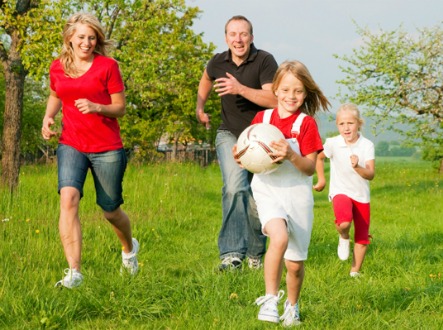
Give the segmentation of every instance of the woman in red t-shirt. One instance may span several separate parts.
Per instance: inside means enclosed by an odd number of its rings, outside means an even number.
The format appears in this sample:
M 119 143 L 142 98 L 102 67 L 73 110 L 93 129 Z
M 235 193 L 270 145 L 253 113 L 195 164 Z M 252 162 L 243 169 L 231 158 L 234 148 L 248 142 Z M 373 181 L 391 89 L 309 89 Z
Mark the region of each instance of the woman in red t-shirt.
M 43 122 L 42 131 L 43 138 L 47 140 L 58 134 L 50 128 L 55 122 L 55 117 L 62 108 L 62 129 L 57 150 L 58 170 L 58 191 L 60 195 L 60 210 L 59 227 L 60 235 L 69 268 L 65 270 L 66 276 L 55 285 L 70 288 L 79 286 L 83 280 L 81 272 L 81 245 L 82 239 L 80 219 L 78 214 L 79 204 L 83 194 L 83 188 L 88 170 L 91 169 L 96 190 L 96 202 L 103 210 L 105 218 L 111 223 L 123 247 L 122 257 L 123 261 L 122 270 L 126 270 L 131 274 L 135 274 L 138 269 L 137 255 L 140 243 L 132 236 L 130 221 L 126 213 L 121 210 L 120 206 L 123 202 L 122 193 L 122 182 L 127 162 L 120 135 L 120 129 L 117 119 L 125 114 L 125 101 L 124 86 L 118 64 L 115 60 L 106 55 L 111 42 L 105 38 L 104 30 L 96 17 L 85 13 L 73 14 L 66 24 L 63 33 L 63 46 L 60 56 L 50 65 L 50 93 Z

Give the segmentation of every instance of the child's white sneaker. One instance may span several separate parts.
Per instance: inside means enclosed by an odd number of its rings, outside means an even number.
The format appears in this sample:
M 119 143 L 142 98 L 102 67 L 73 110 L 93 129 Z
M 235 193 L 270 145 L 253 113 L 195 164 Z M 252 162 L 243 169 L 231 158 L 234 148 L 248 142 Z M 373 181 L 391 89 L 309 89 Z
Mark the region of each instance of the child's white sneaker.
M 337 251 L 338 256 L 340 260 L 347 260 L 349 257 L 350 251 L 350 240 L 348 239 L 343 239 L 340 235 L 339 237 L 339 241 Z
M 284 305 L 285 309 L 283 314 L 280 318 L 283 327 L 290 327 L 295 326 L 301 324 L 300 317 L 298 302 L 293 306 L 290 304 L 288 300 L 287 300 Z
M 258 316 L 258 320 L 262 321 L 266 321 L 275 323 L 279 323 L 278 303 L 284 294 L 284 290 L 280 290 L 277 295 L 268 294 L 264 296 L 257 298 L 255 302 L 258 306 L 261 306 Z

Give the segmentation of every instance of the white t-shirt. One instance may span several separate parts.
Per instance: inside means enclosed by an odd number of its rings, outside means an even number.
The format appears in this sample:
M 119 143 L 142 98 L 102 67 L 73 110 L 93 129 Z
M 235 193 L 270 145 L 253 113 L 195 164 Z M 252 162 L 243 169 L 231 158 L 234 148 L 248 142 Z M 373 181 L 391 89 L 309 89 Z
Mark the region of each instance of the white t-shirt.
M 344 139 L 341 135 L 326 139 L 324 146 L 324 155 L 330 159 L 330 177 L 329 198 L 331 201 L 336 194 L 344 194 L 358 202 L 363 203 L 370 203 L 370 194 L 369 181 L 360 176 L 351 165 L 350 157 L 353 153 L 359 157 L 359 166 L 365 167 L 367 161 L 375 159 L 374 144 L 369 140 L 365 138 L 360 134 L 359 138 L 353 145 L 347 145 Z

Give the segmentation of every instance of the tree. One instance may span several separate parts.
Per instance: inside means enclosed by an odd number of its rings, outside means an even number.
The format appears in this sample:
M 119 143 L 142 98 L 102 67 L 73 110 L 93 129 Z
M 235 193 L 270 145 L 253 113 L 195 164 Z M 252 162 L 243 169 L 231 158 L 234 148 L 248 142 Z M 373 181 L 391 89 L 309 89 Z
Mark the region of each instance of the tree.
M 91 0 L 81 2 L 71 1 L 71 8 L 89 11 L 96 15 L 105 27 L 107 36 L 115 42 L 115 49 L 112 56 L 119 61 L 126 87 L 127 113 L 120 121 L 125 148 L 136 149 L 141 158 L 150 159 L 149 155 L 156 154 L 156 145 L 162 136 L 169 136 L 172 142 L 181 142 L 185 144 L 205 137 L 208 132 L 196 122 L 195 115 L 196 91 L 204 66 L 211 56 L 215 46 L 204 44 L 201 34 L 195 34 L 191 27 L 199 12 L 198 7 L 187 7 L 184 0 L 137 0 L 129 2 L 122 0 Z
M 163 133 L 169 133 L 179 139 L 186 141 L 197 139 L 207 134 L 202 127 L 198 127 L 194 116 L 196 90 L 204 65 L 211 55 L 214 46 L 203 43 L 201 35 L 196 35 L 191 28 L 193 20 L 199 12 L 198 8 L 186 7 L 184 0 L 95 0 L 85 1 L 18 0 L 5 2 L 0 0 L 0 56 L 3 66 L 5 78 L 5 104 L 2 145 L 2 182 L 12 190 L 17 185 L 20 165 L 20 143 L 22 130 L 23 104 L 23 94 L 26 77 L 30 77 L 37 82 L 46 82 L 49 65 L 61 46 L 61 31 L 66 18 L 76 11 L 88 11 L 94 13 L 104 25 L 108 39 L 116 41 L 116 48 L 112 55 L 120 62 L 126 88 L 128 109 L 127 114 L 121 122 L 123 139 L 126 146 L 130 148 L 137 146 L 142 149 L 150 149 Z
M 429 159 L 439 161 L 440 172 L 443 172 L 443 32 L 441 26 L 418 30 L 416 35 L 407 34 L 401 27 L 396 31 L 372 33 L 367 30 L 358 28 L 358 33 L 363 37 L 363 45 L 357 49 L 349 56 L 336 57 L 344 61 L 347 66 L 341 66 L 341 70 L 345 73 L 345 79 L 337 81 L 349 90 L 344 94 L 340 88 L 341 99 L 353 102 L 366 108 L 365 115 L 374 118 L 376 126 L 395 131 L 403 135 L 411 146 L 421 142 L 421 149 L 429 150 L 423 154 Z
M 48 143 L 48 142 L 42 139 L 41 133 L 42 117 L 45 111 L 48 92 L 47 87 L 41 83 L 27 76 L 25 83 L 21 130 L 20 153 L 21 164 L 23 161 L 30 161 L 32 162 L 43 157 L 47 162 L 53 154 L 53 151 L 57 144 L 55 140 Z
M 125 28 L 115 29 L 112 37 L 117 43 L 117 49 L 114 54 L 121 64 L 124 77 L 129 108 L 127 114 L 121 121 L 125 146 L 132 148 L 136 146 L 143 155 L 151 153 L 162 136 L 169 136 L 174 145 L 181 141 L 185 146 L 188 142 L 204 138 L 206 131 L 196 123 L 195 114 L 196 92 L 204 66 L 211 56 L 214 46 L 203 43 L 201 35 L 196 34 L 191 30 L 192 22 L 198 14 L 198 8 L 186 7 L 183 0 L 173 0 L 171 1 L 138 1 L 131 7 L 126 6 L 116 27 L 124 23 Z
M 376 156 L 388 156 L 389 154 L 389 143 L 386 141 L 381 141 L 376 145 L 375 149 L 375 152 Z
M 0 58 L 3 68 L 5 80 L 5 102 L 3 120 L 3 129 L 1 149 L 2 153 L 2 166 L 1 183 L 6 186 L 12 191 L 17 186 L 20 166 L 20 151 L 21 129 L 25 80 L 28 74 L 32 73 L 37 76 L 42 73 L 42 63 L 51 56 L 54 49 L 54 39 L 52 31 L 53 24 L 57 22 L 53 18 L 58 17 L 55 6 L 47 6 L 45 1 L 19 0 L 15 1 L 0 1 Z

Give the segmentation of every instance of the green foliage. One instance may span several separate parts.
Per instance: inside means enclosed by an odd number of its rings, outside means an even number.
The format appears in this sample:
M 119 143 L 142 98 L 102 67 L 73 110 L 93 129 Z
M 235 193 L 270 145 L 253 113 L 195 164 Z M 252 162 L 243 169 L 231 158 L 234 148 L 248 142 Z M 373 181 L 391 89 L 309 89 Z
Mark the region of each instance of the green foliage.
M 376 156 L 388 156 L 389 154 L 389 143 L 386 141 L 380 141 L 375 147 L 375 152 Z
M 129 166 L 124 184 L 124 209 L 131 218 L 134 235 L 140 242 L 140 273 L 134 278 L 120 277 L 121 248 L 115 235 L 96 205 L 92 177 L 88 176 L 80 210 L 83 234 L 83 261 L 84 285 L 74 290 L 55 289 L 52 285 L 62 277 L 66 264 L 58 234 L 59 196 L 56 191 L 56 168 L 52 166 L 23 166 L 20 176 L 20 184 L 14 196 L 0 193 L 0 261 L 0 328 L 13 329 L 281 329 L 277 326 L 257 320 L 258 307 L 253 302 L 264 293 L 263 271 L 250 271 L 246 265 L 241 272 L 221 274 L 214 270 L 218 263 L 217 236 L 221 224 L 220 169 L 215 165 L 204 168 L 189 164 L 168 164 L 170 165 Z M 443 325 L 443 282 L 441 266 L 443 262 L 443 224 L 440 217 L 443 212 L 443 179 L 424 162 L 402 159 L 397 161 L 380 158 L 377 162 L 377 176 L 371 183 L 371 232 L 372 238 L 359 280 L 348 277 L 352 261 L 342 262 L 336 256 L 337 235 L 333 222 L 333 213 L 326 191 L 315 194 L 315 221 L 300 303 L 303 329 L 441 329 Z M 286 290 L 284 279 L 280 287 Z
M 410 143 L 416 145 L 419 141 L 423 147 L 435 151 L 424 156 L 431 156 L 435 159 L 443 159 L 442 145 L 443 144 L 443 32 L 441 25 L 433 28 L 418 30 L 416 35 L 408 34 L 400 28 L 396 31 L 372 33 L 359 27 L 358 32 L 363 39 L 363 45 L 357 49 L 349 56 L 335 56 L 346 63 L 341 68 L 346 77 L 338 82 L 347 90 L 340 89 L 341 100 L 351 101 L 366 108 L 365 115 L 376 119 L 375 126 L 385 127 L 401 134 L 407 138 Z M 407 124 L 407 131 L 401 124 Z
M 390 143 L 386 141 L 380 141 L 375 147 L 375 152 L 376 156 L 380 156 L 401 157 L 410 157 L 414 155 L 417 151 L 415 147 L 411 147 L 400 145 L 397 141 L 393 141 Z
M 57 141 L 55 140 L 46 143 L 41 136 L 41 131 L 42 119 L 45 111 L 47 90 L 40 84 L 31 78 L 27 78 L 25 87 L 23 104 L 22 125 L 20 147 L 21 154 L 23 159 L 35 160 L 43 156 L 50 156 L 57 145 Z M 4 98 L 5 92 L 4 75 L 0 74 L 0 109 L 4 109 Z M 3 121 L 0 121 L 0 136 L 3 131 Z
M 191 28 L 194 20 L 199 12 L 198 8 L 185 6 L 184 0 L 167 1 L 163 0 L 152 1 L 144 0 L 133 1 L 113 0 L 108 1 L 94 0 L 92 1 L 44 1 L 29 13 L 29 18 L 20 23 L 27 32 L 22 53 L 24 65 L 36 81 L 47 77 L 49 65 L 61 46 L 61 31 L 66 18 L 77 11 L 90 11 L 100 19 L 106 30 L 107 36 L 115 42 L 115 50 L 111 55 L 119 61 L 126 87 L 127 105 L 127 115 L 120 121 L 125 147 L 129 149 L 137 148 L 139 159 L 150 160 L 156 157 L 156 145 L 162 136 L 168 137 L 171 143 L 178 141 L 185 144 L 201 141 L 212 142 L 219 119 L 218 103 L 213 102 L 214 98 L 207 103 L 208 111 L 213 113 L 214 127 L 210 134 L 195 120 L 195 107 L 198 84 L 205 65 L 212 55 L 214 45 L 208 45 L 203 42 L 201 34 L 195 34 Z M 23 128 L 27 130 L 26 137 L 40 136 L 40 121 L 35 116 L 35 110 L 25 108 Z M 47 95 L 47 91 L 43 91 L 33 82 L 28 80 L 31 89 L 41 97 Z M 37 143 L 26 141 L 27 149 L 23 152 L 29 152 Z M 43 19 L 36 19 L 35 15 L 41 15 Z M 54 142 L 42 147 L 52 147 Z M 19 24 L 17 20 L 11 24 Z M 32 152 L 38 152 L 39 147 Z
M 24 96 L 24 105 L 22 123 L 21 154 L 26 158 L 27 156 L 33 159 L 37 158 L 42 152 L 46 151 L 46 147 L 49 143 L 44 141 L 41 135 L 42 118 L 43 118 L 46 106 L 46 100 L 47 90 L 43 89 L 42 85 L 37 83 L 33 80 L 27 79 Z M 56 146 L 55 141 L 50 142 L 52 149 Z
M 63 18 L 60 1 L 56 1 L 46 0 L 36 1 L 32 3 L 29 10 L 19 16 L 15 11 L 18 2 L 23 2 L 25 1 L 4 1 L 0 7 L 0 35 L 2 40 L 12 40 L 7 36 L 13 28 L 20 37 L 18 48 L 20 55 L 21 62 L 29 75 L 38 80 L 47 75 L 48 64 L 53 59 L 57 49 L 61 46 L 60 41 L 61 33 L 54 33 L 54 31 L 61 31 L 63 22 Z M 4 45 L 7 51 L 9 47 L 6 42 Z
M 115 42 L 115 50 L 111 55 L 119 61 L 125 82 L 128 108 L 126 116 L 121 120 L 122 134 L 126 148 L 132 149 L 137 148 L 140 157 L 148 160 L 155 156 L 155 145 L 162 136 L 167 136 L 172 142 L 179 141 L 186 144 L 214 137 L 219 111 L 213 102 L 208 102 L 208 110 L 214 114 L 214 128 L 210 135 L 195 119 L 195 107 L 198 84 L 205 65 L 212 54 L 215 45 L 203 43 L 202 34 L 195 34 L 192 29 L 193 20 L 198 16 L 199 9 L 195 7 L 187 7 L 183 0 L 166 1 L 162 0 L 153 1 L 141 0 L 128 2 L 122 0 L 62 1 L 39 1 L 24 17 L 13 16 L 16 1 L 9 2 L 1 7 L 0 16 L 0 30 L 1 40 L 5 39 L 5 28 L 1 30 L 2 23 L 17 26 L 23 35 L 23 41 L 20 47 L 23 65 L 32 79 L 27 80 L 27 91 L 33 94 L 32 98 L 26 96 L 22 128 L 24 132 L 23 153 L 34 153 L 54 147 L 55 143 L 39 145 L 40 126 L 42 114 L 40 110 L 43 103 L 39 100 L 36 104 L 34 97 L 45 98 L 47 94 L 47 80 L 49 64 L 59 52 L 62 44 L 61 33 L 66 19 L 76 11 L 89 11 L 97 15 L 105 27 L 107 36 Z M 41 89 L 41 81 L 46 89 Z
M 122 121 L 122 130 L 127 142 L 131 141 L 128 147 L 138 146 L 145 150 L 145 144 L 152 145 L 158 141 L 162 135 L 168 136 L 172 142 L 179 141 L 186 144 L 199 138 L 203 129 L 196 130 L 197 124 L 195 117 L 195 106 L 198 83 L 205 65 L 211 54 L 214 47 L 205 45 L 202 40 L 201 35 L 196 35 L 191 29 L 192 21 L 197 15 L 197 8 L 186 8 L 183 1 L 159 1 L 155 2 L 141 2 L 139 7 L 134 7 L 130 15 L 132 20 L 126 22 L 127 28 L 116 31 L 112 37 L 117 40 L 118 48 L 114 55 L 121 63 L 127 89 L 128 102 L 132 105 Z
M 129 2 L 123 1 L 94 1 L 81 2 L 79 6 L 96 14 L 105 26 L 108 37 L 114 41 L 116 46 L 112 56 L 119 61 L 125 83 L 128 107 L 126 116 L 120 120 L 125 146 L 130 149 L 137 148 L 139 156 L 149 159 L 155 154 L 155 146 L 163 135 L 168 137 L 171 142 L 181 141 L 184 145 L 205 137 L 205 129 L 199 126 L 195 118 L 196 95 L 199 81 L 206 63 L 212 55 L 214 44 L 206 45 L 202 39 L 202 35 L 194 33 L 191 27 L 199 12 L 198 7 L 186 7 L 184 0 L 160 0 L 154 1 L 142 0 Z

